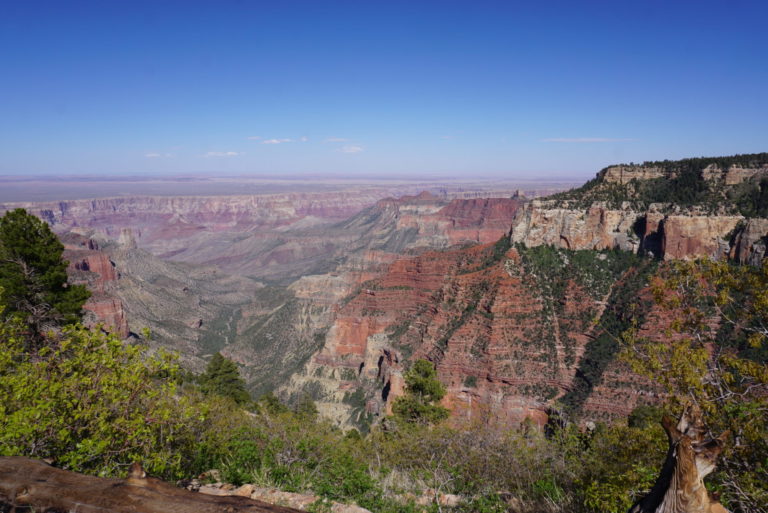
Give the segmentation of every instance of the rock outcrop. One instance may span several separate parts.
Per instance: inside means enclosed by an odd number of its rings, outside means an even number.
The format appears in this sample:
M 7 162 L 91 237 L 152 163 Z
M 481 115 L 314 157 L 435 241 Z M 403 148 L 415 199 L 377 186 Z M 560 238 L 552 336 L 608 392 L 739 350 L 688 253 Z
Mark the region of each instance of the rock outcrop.
M 765 238 L 768 234 L 768 219 L 747 219 L 743 216 L 733 215 L 708 215 L 695 211 L 675 213 L 662 213 L 660 206 L 654 205 L 646 211 L 635 211 L 627 201 L 620 210 L 609 208 L 603 203 L 596 203 L 585 209 L 564 207 L 557 201 L 533 200 L 519 209 L 512 223 L 511 241 L 531 247 L 546 245 L 575 250 L 588 249 L 593 250 L 616 249 L 635 252 L 644 251 L 666 260 L 708 257 L 715 259 L 732 258 L 742 262 L 759 260 L 765 253 Z
M 666 175 L 665 171 L 660 167 L 656 166 L 631 166 L 620 165 L 616 166 L 611 166 L 602 171 L 600 176 L 604 182 L 611 184 L 616 183 L 616 184 L 625 185 L 629 183 L 633 180 L 647 180 L 665 177 Z
M 93 326 L 100 324 L 107 330 L 123 338 L 128 337 L 130 332 L 123 303 L 116 293 L 119 276 L 114 263 L 105 252 L 101 251 L 98 242 L 91 238 L 75 233 L 70 233 L 62 238 L 65 246 L 64 258 L 69 262 L 68 268 L 69 280 L 74 284 L 84 284 L 91 291 L 91 296 L 83 306 L 86 313 L 84 320 L 86 325 Z
M 317 502 L 321 500 L 319 496 L 311 494 L 287 492 L 272 488 L 267 488 L 246 484 L 236 487 L 223 483 L 214 483 L 209 485 L 203 485 L 199 487 L 199 493 L 216 496 L 227 496 L 246 497 L 266 503 L 280 505 L 302 511 L 314 511 Z M 353 504 L 347 504 L 336 502 L 324 505 L 330 513 L 372 513 L 366 509 Z
M 730 257 L 742 263 L 747 263 L 753 265 L 759 265 L 766 256 L 766 248 L 768 245 L 768 219 L 750 219 L 741 222 L 741 225 L 735 231 L 732 243 Z
M 658 163 L 654 163 L 650 165 L 620 165 L 607 167 L 598 174 L 598 178 L 608 184 L 626 185 L 633 181 L 643 181 L 664 178 L 675 178 L 679 173 L 674 167 L 666 168 Z M 705 181 L 722 183 L 727 186 L 731 186 L 768 176 L 768 165 L 759 165 L 748 167 L 741 164 L 735 164 L 723 166 L 714 163 L 701 167 L 701 176 Z
M 668 215 L 662 221 L 662 244 L 661 251 L 665 259 L 688 259 L 702 257 L 707 257 L 719 260 L 729 256 L 730 248 L 730 236 L 738 225 L 745 219 L 741 216 L 710 216 Z
M 542 245 L 550 245 L 567 249 L 608 249 L 617 248 L 628 251 L 637 251 L 642 241 L 635 232 L 636 224 L 642 214 L 634 211 L 627 204 L 621 209 L 610 209 L 603 203 L 597 203 L 586 209 L 563 208 L 555 202 L 543 200 L 535 200 L 528 203 L 518 211 L 512 222 L 511 240 L 532 247 Z

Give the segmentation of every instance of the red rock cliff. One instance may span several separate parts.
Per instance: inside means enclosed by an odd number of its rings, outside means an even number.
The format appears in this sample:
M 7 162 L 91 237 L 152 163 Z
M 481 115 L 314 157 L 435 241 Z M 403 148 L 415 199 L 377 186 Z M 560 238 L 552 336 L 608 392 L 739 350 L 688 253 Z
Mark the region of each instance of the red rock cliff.
M 497 421 L 517 424 L 528 417 L 541 424 L 553 402 L 573 392 L 589 343 L 597 335 L 593 319 L 600 316 L 606 300 L 570 279 L 559 296 L 549 296 L 539 288 L 531 271 L 524 268 L 515 249 L 499 254 L 497 245 L 490 244 L 461 250 L 438 253 L 431 252 L 394 262 L 384 275 L 363 285 L 359 293 L 340 308 L 322 349 L 290 386 L 295 389 L 313 384 L 323 389 L 327 400 L 319 402 L 321 410 L 343 423 L 360 415 L 349 394 L 361 386 L 371 398 L 364 406 L 368 413 L 380 414 L 389 411 L 393 398 L 402 393 L 403 362 L 425 357 L 435 363 L 440 379 L 449 389 L 444 403 L 452 409 L 454 419 L 468 419 L 489 414 Z M 614 362 L 608 365 L 582 406 L 588 417 L 598 419 L 629 413 L 648 392 Z
M 97 242 L 87 237 L 71 233 L 62 237 L 65 247 L 64 258 L 69 261 L 68 272 L 72 283 L 86 285 L 91 292 L 91 296 L 83 307 L 87 314 L 85 320 L 87 325 L 103 324 L 105 328 L 123 338 L 129 335 L 128 323 L 122 302 L 113 293 L 119 276 L 114 264 L 104 252 L 100 251 Z

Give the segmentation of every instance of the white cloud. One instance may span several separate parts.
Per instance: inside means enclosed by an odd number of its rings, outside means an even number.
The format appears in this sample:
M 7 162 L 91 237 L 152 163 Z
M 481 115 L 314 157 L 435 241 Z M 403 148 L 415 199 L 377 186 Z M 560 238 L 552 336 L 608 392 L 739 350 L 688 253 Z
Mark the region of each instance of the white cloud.
M 348 142 L 348 139 L 344 138 L 334 137 L 328 137 L 330 138 L 326 138 L 324 142 L 329 143 L 335 143 Z
M 282 138 L 278 139 L 276 138 L 274 139 L 270 139 L 262 141 L 261 144 L 279 144 L 284 143 L 293 142 L 293 140 L 289 138 Z
M 151 152 L 144 155 L 147 158 L 161 158 L 165 157 L 166 158 L 173 157 L 173 153 L 165 153 Z
M 306 136 L 302 136 L 299 140 L 301 141 L 299 142 L 306 142 L 310 139 Z
M 346 145 L 341 147 L 338 151 L 344 153 L 356 153 L 364 151 L 364 148 L 360 146 L 352 145 Z
M 210 151 L 203 155 L 205 157 L 230 157 L 242 155 L 244 154 L 244 152 L 240 152 L 228 151 L 224 152 L 218 151 Z
M 260 140 L 263 138 L 260 136 L 250 136 L 246 138 L 249 140 Z
M 548 138 L 540 140 L 543 142 L 551 142 L 574 143 L 594 143 L 617 142 L 624 142 L 633 141 L 636 139 L 628 138 L 600 138 L 580 137 L 578 138 Z

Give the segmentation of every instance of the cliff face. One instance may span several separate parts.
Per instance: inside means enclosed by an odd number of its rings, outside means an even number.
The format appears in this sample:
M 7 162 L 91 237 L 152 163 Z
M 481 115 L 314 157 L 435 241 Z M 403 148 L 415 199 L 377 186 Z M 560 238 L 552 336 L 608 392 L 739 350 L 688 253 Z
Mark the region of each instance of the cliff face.
M 662 221 L 662 245 L 661 250 L 665 259 L 689 259 L 703 256 L 715 259 L 727 258 L 730 251 L 730 244 L 729 236 L 744 219 L 740 216 L 693 216 L 671 215 L 665 217 Z M 742 256 L 737 252 L 737 259 Z
M 745 222 L 735 231 L 731 248 L 730 257 L 742 263 L 748 263 L 752 265 L 759 265 L 766 256 L 766 246 L 768 239 L 768 219 L 750 219 Z
M 647 165 L 621 165 L 608 167 L 599 173 L 598 178 L 608 184 L 626 185 L 633 181 L 643 181 L 664 178 L 676 178 L 683 171 L 672 166 L 668 167 L 657 164 Z M 761 163 L 751 166 L 740 164 L 721 165 L 716 163 L 708 164 L 704 163 L 701 166 L 701 178 L 708 182 L 718 182 L 728 186 L 736 185 L 759 178 L 768 176 L 768 164 Z
M 119 276 L 114 263 L 109 259 L 108 255 L 100 250 L 98 243 L 94 240 L 78 234 L 72 233 L 64 237 L 65 251 L 63 257 L 70 263 L 67 270 L 72 284 L 84 284 L 91 292 L 91 296 L 82 308 L 86 311 L 85 324 L 91 326 L 102 324 L 105 329 L 116 334 L 122 338 L 126 338 L 130 333 L 125 310 L 122 301 L 115 296 Z
M 450 245 L 472 242 L 483 244 L 495 241 L 510 231 L 510 221 L 524 201 L 519 198 L 489 198 L 487 199 L 463 200 L 454 200 L 439 211 L 436 217 L 444 222 L 447 226 L 444 231 L 448 238 Z
M 662 213 L 656 204 L 644 211 L 633 210 L 628 202 L 619 209 L 608 208 L 602 203 L 597 203 L 585 209 L 575 208 L 563 208 L 557 201 L 533 200 L 518 211 L 512 223 L 511 241 L 529 246 L 550 245 L 566 249 L 618 249 L 635 252 L 644 250 L 664 259 L 691 259 L 705 257 L 716 259 L 733 258 L 742 262 L 752 261 L 765 253 L 764 240 L 768 233 L 768 221 L 764 219 L 750 219 L 736 215 L 708 215 L 692 210 L 675 214 Z
M 595 347 L 595 339 L 606 343 L 593 320 L 616 313 L 628 299 L 615 297 L 625 288 L 643 296 L 641 281 L 628 285 L 623 276 L 634 268 L 614 261 L 616 255 L 593 253 L 589 262 L 572 263 L 573 254 L 543 247 L 541 255 L 531 250 L 506 249 L 499 243 L 440 253 L 428 253 L 394 262 L 385 274 L 370 282 L 337 311 L 322 347 L 282 391 L 284 395 L 310 393 L 323 413 L 343 424 L 364 424 L 375 416 L 390 412 L 392 400 L 403 393 L 403 372 L 408 362 L 423 357 L 435 362 L 439 376 L 449 390 L 444 403 L 451 408 L 455 421 L 491 414 L 496 420 L 517 424 L 527 418 L 542 424 L 553 401 L 563 401 L 583 412 L 586 418 L 601 419 L 629 413 L 640 400 L 648 400 L 651 390 L 633 378 L 611 358 L 617 347 Z M 559 262 L 555 267 L 540 264 L 542 258 Z
M 666 173 L 663 169 L 657 166 L 628 166 L 621 165 L 617 166 L 610 166 L 601 172 L 601 177 L 604 182 L 613 184 L 614 183 L 624 185 L 628 184 L 633 180 L 647 180 L 665 177 Z
M 642 242 L 635 232 L 636 224 L 641 214 L 632 210 L 627 206 L 622 209 L 610 209 L 600 202 L 585 209 L 562 208 L 555 202 L 534 200 L 519 210 L 512 223 L 511 241 L 523 243 L 530 247 L 542 245 L 551 245 L 567 249 L 603 249 L 618 248 L 628 251 L 636 251 Z

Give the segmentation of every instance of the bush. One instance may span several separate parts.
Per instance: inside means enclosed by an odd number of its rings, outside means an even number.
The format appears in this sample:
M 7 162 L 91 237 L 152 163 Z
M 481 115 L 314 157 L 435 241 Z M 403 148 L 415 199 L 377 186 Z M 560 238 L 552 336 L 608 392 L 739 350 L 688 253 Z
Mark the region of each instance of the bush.
M 115 475 L 133 461 L 142 461 L 151 472 L 168 476 L 180 474 L 184 451 L 179 452 L 178 437 L 185 428 L 186 413 L 174 398 L 176 389 L 173 380 L 177 368 L 171 356 L 161 353 L 149 357 L 142 346 L 124 345 L 114 336 L 96 330 L 90 331 L 79 325 L 65 327 L 60 338 L 48 341 L 50 345 L 33 354 L 25 350 L 24 338 L 18 323 L 4 322 L 0 330 L 0 454 L 51 458 L 61 467 L 104 475 Z
M 402 421 L 410 423 L 436 423 L 447 418 L 449 413 L 447 409 L 437 404 L 445 395 L 446 391 L 444 385 L 438 380 L 436 372 L 432 363 L 426 360 L 420 359 L 415 362 L 409 371 L 405 374 L 406 391 L 405 395 L 397 398 L 393 404 L 392 409 L 396 418 Z

